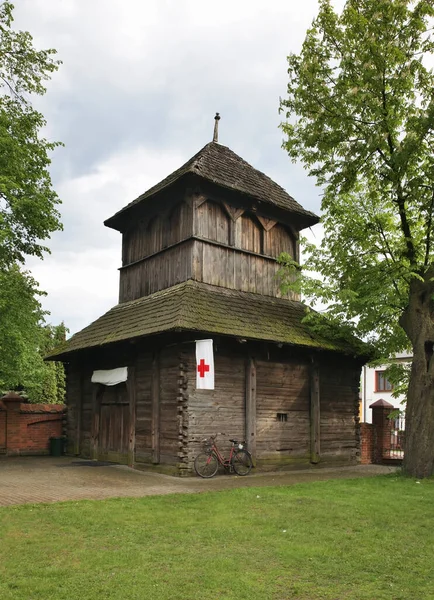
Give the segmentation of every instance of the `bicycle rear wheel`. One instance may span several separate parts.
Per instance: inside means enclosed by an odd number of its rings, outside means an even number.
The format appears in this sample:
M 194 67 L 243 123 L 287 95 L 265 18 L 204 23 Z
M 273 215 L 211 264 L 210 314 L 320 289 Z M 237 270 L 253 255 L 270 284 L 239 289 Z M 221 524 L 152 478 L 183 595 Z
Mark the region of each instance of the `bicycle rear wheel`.
M 253 466 L 252 459 L 250 453 L 245 450 L 238 450 L 234 455 L 232 459 L 232 465 L 236 474 L 240 476 L 244 476 L 249 474 Z
M 211 478 L 217 473 L 218 469 L 218 461 L 216 457 L 212 452 L 211 454 L 205 453 L 200 453 L 195 459 L 194 464 L 194 468 L 197 475 L 203 478 Z

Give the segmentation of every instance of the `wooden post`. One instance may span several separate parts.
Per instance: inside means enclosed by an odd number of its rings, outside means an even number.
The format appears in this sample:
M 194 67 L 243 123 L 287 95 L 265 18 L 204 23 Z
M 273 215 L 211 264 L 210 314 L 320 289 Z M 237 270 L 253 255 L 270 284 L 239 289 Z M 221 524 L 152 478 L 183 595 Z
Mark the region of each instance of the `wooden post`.
M 135 461 L 135 440 L 136 418 L 136 389 L 135 366 L 128 366 L 128 378 L 126 384 L 128 392 L 129 402 L 129 428 L 128 451 L 128 465 L 133 468 Z
M 92 397 L 92 410 L 93 420 L 92 425 L 91 448 L 91 458 L 97 461 L 98 457 L 98 443 L 100 424 L 100 411 L 99 398 L 100 384 L 93 384 Z
M 152 462 L 157 465 L 160 461 L 160 375 L 159 354 L 158 352 L 153 355 L 152 372 L 152 385 L 151 389 L 152 399 Z
M 82 411 L 83 397 L 84 395 L 83 390 L 84 386 L 83 377 L 84 377 L 81 366 L 80 367 L 79 392 L 79 396 L 77 400 L 76 413 L 76 427 L 74 445 L 74 455 L 80 455 L 81 437 L 81 431 Z
M 320 393 L 319 370 L 318 364 L 312 360 L 310 371 L 310 462 L 315 464 L 320 462 Z
M 252 453 L 253 463 L 256 467 L 256 367 L 254 359 L 249 355 L 247 362 L 246 373 L 246 409 L 245 413 L 246 431 L 246 439 L 248 446 L 248 450 Z

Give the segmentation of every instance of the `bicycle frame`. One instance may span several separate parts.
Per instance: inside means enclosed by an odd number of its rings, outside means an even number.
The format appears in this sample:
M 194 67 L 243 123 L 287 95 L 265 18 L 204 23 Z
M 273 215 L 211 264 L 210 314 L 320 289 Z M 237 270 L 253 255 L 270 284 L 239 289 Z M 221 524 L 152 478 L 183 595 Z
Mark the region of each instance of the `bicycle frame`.
M 211 438 L 212 440 L 210 451 L 209 450 L 210 458 L 214 453 L 220 465 L 227 469 L 232 469 L 232 459 L 236 449 L 236 445 L 232 442 L 232 443 L 228 460 L 225 458 L 218 448 L 216 444 L 215 438 Z
M 217 433 L 203 440 L 203 446 L 202 450 L 196 457 L 194 461 L 194 468 L 197 475 L 205 479 L 212 477 L 217 473 L 219 466 L 223 466 L 225 470 L 229 471 L 230 473 L 234 472 L 240 476 L 248 475 L 253 467 L 253 463 L 251 455 L 245 446 L 247 442 L 234 439 L 229 440 L 232 444 L 228 458 L 225 457 L 219 449 L 216 442 Z

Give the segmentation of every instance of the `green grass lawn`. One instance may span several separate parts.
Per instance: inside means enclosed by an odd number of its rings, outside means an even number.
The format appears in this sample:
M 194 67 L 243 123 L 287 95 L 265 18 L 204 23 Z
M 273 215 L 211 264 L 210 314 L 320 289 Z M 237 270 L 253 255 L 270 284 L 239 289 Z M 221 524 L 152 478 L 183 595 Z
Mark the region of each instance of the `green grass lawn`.
M 112 599 L 169 600 L 276 599 L 394 599 L 411 600 L 434 599 L 434 480 L 418 482 L 394 475 L 369 479 L 339 480 L 273 488 L 248 488 L 212 493 L 98 501 L 85 501 L 0 508 L 0 600 L 101 600 Z

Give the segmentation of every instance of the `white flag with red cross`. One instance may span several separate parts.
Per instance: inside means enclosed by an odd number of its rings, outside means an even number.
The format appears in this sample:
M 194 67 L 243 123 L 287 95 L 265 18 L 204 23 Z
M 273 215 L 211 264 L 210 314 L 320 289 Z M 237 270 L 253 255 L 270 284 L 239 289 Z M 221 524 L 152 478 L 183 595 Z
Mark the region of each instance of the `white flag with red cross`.
M 214 389 L 214 369 L 213 346 L 213 339 L 207 339 L 203 340 L 196 340 L 196 389 Z

